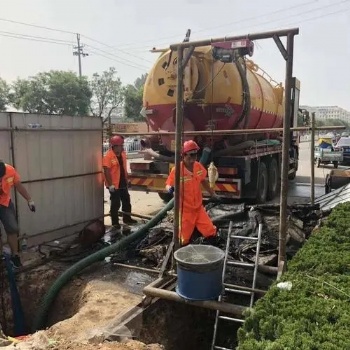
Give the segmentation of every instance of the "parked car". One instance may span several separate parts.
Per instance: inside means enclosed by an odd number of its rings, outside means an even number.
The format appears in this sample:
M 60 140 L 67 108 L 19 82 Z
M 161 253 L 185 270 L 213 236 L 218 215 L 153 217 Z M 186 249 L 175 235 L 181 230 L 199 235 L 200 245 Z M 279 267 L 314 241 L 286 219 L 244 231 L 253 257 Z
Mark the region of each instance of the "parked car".
M 335 169 L 336 168 L 337 168 L 339 163 L 343 161 L 343 150 L 334 148 L 332 142 L 332 138 L 324 137 L 318 140 L 318 144 L 319 145 L 315 146 L 314 153 L 314 159 L 317 166 L 318 168 L 322 164 L 326 164 L 333 163 Z
M 345 164 L 349 164 L 350 162 L 350 137 L 341 137 L 337 143 L 335 147 L 336 150 L 341 150 L 343 153 L 343 163 Z

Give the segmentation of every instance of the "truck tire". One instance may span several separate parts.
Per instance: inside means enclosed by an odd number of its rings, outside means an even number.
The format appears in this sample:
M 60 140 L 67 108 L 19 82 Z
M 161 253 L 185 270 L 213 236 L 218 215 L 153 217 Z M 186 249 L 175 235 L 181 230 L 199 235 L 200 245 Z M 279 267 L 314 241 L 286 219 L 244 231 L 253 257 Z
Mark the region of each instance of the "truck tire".
M 335 169 L 337 169 L 339 164 L 339 162 L 338 161 L 334 161 L 333 164 Z
M 158 194 L 161 199 L 166 203 L 168 203 L 173 197 L 174 196 L 168 193 L 159 192 Z
M 257 203 L 262 204 L 266 202 L 268 189 L 268 171 L 265 162 L 261 161 L 260 160 L 258 175 L 259 176 L 258 181 L 256 196 Z
M 267 200 L 271 200 L 275 198 L 278 192 L 279 188 L 279 173 L 278 164 L 276 158 L 272 158 L 268 164 L 268 183 Z
M 317 161 L 316 165 L 317 163 L 317 168 L 319 168 L 321 164 L 321 161 L 318 157 Z

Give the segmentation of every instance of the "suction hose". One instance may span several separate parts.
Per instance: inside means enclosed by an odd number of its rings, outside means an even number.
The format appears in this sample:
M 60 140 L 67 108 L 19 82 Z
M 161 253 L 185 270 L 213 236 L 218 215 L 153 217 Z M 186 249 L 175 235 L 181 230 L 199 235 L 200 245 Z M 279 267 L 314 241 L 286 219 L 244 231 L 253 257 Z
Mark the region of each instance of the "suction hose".
M 115 243 L 92 254 L 73 265 L 65 271 L 62 274 L 53 284 L 44 296 L 34 321 L 33 332 L 44 328 L 46 323 L 47 316 L 51 306 L 60 290 L 78 273 L 87 267 L 98 261 L 103 259 L 127 246 L 134 241 L 138 239 L 143 238 L 147 235 L 149 229 L 150 229 L 156 225 L 166 216 L 167 212 L 173 208 L 174 202 L 173 198 L 162 210 L 158 212 L 156 216 L 135 232 Z
M 159 211 L 155 217 L 154 217 L 138 230 L 130 235 L 111 245 L 98 251 L 79 261 L 66 270 L 53 284 L 44 296 L 34 321 L 33 332 L 44 328 L 46 323 L 47 316 L 51 306 L 62 287 L 78 273 L 87 267 L 98 261 L 103 259 L 110 255 L 115 253 L 138 239 L 144 238 L 147 234 L 149 230 L 159 223 L 174 206 L 174 199 L 171 199 L 163 209 Z M 202 153 L 200 163 L 205 165 L 208 161 L 211 150 L 209 148 L 205 148 Z

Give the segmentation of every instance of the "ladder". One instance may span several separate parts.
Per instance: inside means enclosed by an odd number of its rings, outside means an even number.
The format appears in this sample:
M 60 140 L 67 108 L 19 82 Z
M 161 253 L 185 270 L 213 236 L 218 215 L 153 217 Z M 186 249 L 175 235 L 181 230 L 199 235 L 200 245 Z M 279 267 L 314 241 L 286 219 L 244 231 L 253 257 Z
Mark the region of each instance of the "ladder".
M 225 256 L 223 270 L 222 275 L 223 289 L 223 293 L 219 296 L 218 301 L 221 302 L 224 294 L 227 293 L 234 293 L 244 295 L 250 295 L 250 307 L 252 307 L 254 303 L 254 299 L 255 295 L 254 290 L 256 286 L 256 281 L 258 269 L 260 248 L 261 244 L 262 224 L 259 224 L 257 237 L 242 236 L 236 235 L 232 233 L 233 223 L 234 222 L 230 221 L 226 245 Z M 256 254 L 254 263 L 247 263 L 228 259 L 229 250 L 231 241 L 231 239 L 235 239 L 255 241 L 256 243 Z M 253 268 L 253 279 L 252 286 L 250 291 L 233 288 L 236 287 L 225 282 L 226 270 L 227 266 L 232 266 Z M 219 321 L 238 322 L 242 323 L 245 321 L 243 319 L 230 317 L 221 315 L 219 310 L 217 310 L 216 314 L 211 350 L 234 350 L 219 346 L 216 344 Z

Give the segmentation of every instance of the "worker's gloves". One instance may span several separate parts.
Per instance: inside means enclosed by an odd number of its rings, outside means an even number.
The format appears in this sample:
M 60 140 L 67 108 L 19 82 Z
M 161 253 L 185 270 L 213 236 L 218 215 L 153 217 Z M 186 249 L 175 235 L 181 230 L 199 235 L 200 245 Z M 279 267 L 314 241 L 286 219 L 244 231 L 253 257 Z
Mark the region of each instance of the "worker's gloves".
M 169 187 L 167 191 L 168 191 L 168 193 L 172 195 L 174 192 L 174 187 L 172 186 L 170 187 Z
M 110 193 L 114 193 L 116 190 L 114 185 L 112 185 L 108 187 L 108 189 Z
M 34 201 L 30 200 L 29 202 L 28 200 L 28 206 L 30 210 L 30 211 L 35 212 L 36 210 L 35 204 Z

